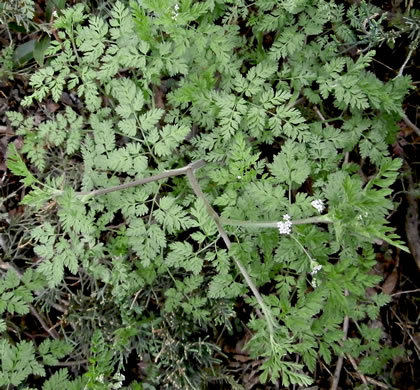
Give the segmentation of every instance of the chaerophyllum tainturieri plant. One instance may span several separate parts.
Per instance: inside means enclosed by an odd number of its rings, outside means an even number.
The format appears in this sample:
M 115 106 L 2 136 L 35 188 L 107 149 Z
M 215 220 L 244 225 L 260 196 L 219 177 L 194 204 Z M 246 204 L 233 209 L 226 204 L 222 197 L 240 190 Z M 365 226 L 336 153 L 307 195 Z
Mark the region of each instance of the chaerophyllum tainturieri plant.
M 119 383 L 126 359 L 133 353 L 147 366 L 142 383 L 177 388 L 204 388 L 212 379 L 211 369 L 224 381 L 234 381 L 223 368 L 219 345 L 209 335 L 238 330 L 238 306 L 244 305 L 250 338 L 245 349 L 258 363 L 261 383 L 279 381 L 284 385 L 311 385 L 317 364 L 333 364 L 341 355 L 359 359 L 359 371 L 376 376 L 400 350 L 380 345 L 380 333 L 371 331 L 370 324 L 390 298 L 383 294 L 366 295 L 366 290 L 379 284 L 379 277 L 370 272 L 382 243 L 407 250 L 386 220 L 394 206 L 390 198 L 402 162 L 389 156 L 388 145 L 397 136 L 397 122 L 402 115 L 401 102 L 412 81 L 403 75 L 385 83 L 377 78 L 368 68 L 376 53 L 370 49 L 351 56 L 349 48 L 358 43 L 357 29 L 364 21 L 356 5 L 349 7 L 326 1 L 258 1 L 254 2 L 145 0 L 140 2 L 116 2 L 104 15 L 92 13 L 81 3 L 63 10 L 53 24 L 56 39 L 50 43 L 45 64 L 29 80 L 34 92 L 22 101 L 22 108 L 39 105 L 49 99 L 64 105 L 62 96 L 71 97 L 65 108 L 38 119 L 23 111 L 8 113 L 9 120 L 25 141 L 21 151 L 10 145 L 7 166 L 29 188 L 22 202 L 36 209 L 37 226 L 30 232 L 37 260 L 34 271 L 44 281 L 43 290 L 50 292 L 49 301 L 58 304 L 63 294 L 70 294 L 69 305 L 62 317 L 62 333 L 80 356 L 91 356 L 86 373 L 78 380 L 89 388 L 103 388 L 108 383 Z M 359 329 L 349 338 L 343 325 L 352 320 Z M 76 293 L 70 281 L 76 278 L 82 287 Z

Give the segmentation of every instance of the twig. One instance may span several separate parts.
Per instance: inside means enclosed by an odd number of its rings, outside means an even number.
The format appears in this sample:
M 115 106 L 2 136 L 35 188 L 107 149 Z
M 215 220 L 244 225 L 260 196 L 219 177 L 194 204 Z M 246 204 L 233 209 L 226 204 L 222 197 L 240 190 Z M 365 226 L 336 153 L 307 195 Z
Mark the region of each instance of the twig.
M 6 126 L 0 126 L 0 134 L 10 135 L 11 136 L 15 136 L 16 134 L 10 129 Z
M 368 384 L 368 380 L 367 379 L 359 370 L 357 364 L 353 358 L 353 357 L 347 354 L 346 356 L 351 363 L 354 369 L 357 373 L 361 380 L 362 380 L 363 384 L 367 385 Z
M 385 389 L 389 389 L 388 385 L 382 382 L 376 380 L 370 377 L 366 376 L 360 372 L 356 362 L 350 355 L 347 355 L 347 357 L 351 363 L 358 376 L 361 378 L 362 382 L 366 385 L 369 383 L 374 385 Z
M 376 380 L 370 377 L 366 376 L 365 377 L 365 378 L 369 383 L 374 385 L 385 389 L 389 389 L 390 387 L 386 384 L 382 382 Z
M 392 313 L 394 314 L 400 323 L 400 325 L 402 328 L 407 334 L 413 343 L 417 354 L 420 359 L 420 347 L 414 338 L 407 329 L 407 327 L 403 325 L 403 321 L 402 320 L 395 311 L 391 308 Z
M 323 121 L 327 120 L 325 118 L 319 110 L 317 106 L 314 106 L 313 108 L 316 113 L 321 120 Z
M 43 318 L 36 310 L 33 305 L 30 304 L 29 307 L 32 314 L 33 315 L 35 316 L 40 323 L 43 328 L 48 334 L 55 339 L 59 339 L 59 336 L 57 332 L 53 329 L 49 327 L 48 326 Z
M 398 77 L 402 76 L 404 69 L 406 66 L 412 55 L 414 51 L 414 44 L 413 47 L 410 49 L 407 57 L 400 69 L 396 77 Z
M 403 294 L 407 294 L 416 292 L 420 292 L 420 289 L 415 289 L 413 290 L 402 291 L 395 293 L 391 294 L 391 296 L 395 296 Z
M 350 362 L 357 374 L 365 385 L 369 383 L 382 388 L 389 389 L 389 386 L 383 383 L 372 378 L 368 377 L 361 373 L 356 362 L 353 357 L 346 353 L 346 357 Z M 334 373 L 333 382 L 329 390 L 336 390 L 340 379 L 341 372 L 343 365 L 344 355 L 340 355 L 337 362 L 336 369 Z M 344 336 L 342 340 L 345 341 L 347 337 L 349 325 L 349 317 L 345 316 L 343 324 L 343 330 Z M 348 296 L 348 290 L 345 290 L 345 296 Z M 341 341 L 340 343 L 341 347 L 342 345 Z
M 132 310 L 133 307 L 135 302 L 136 302 L 137 299 L 140 292 L 141 292 L 141 288 L 140 290 L 138 290 L 135 294 L 134 298 L 130 306 L 130 309 L 128 310 Z
M 403 120 L 406 125 L 410 127 L 410 128 L 414 130 L 414 132 L 418 135 L 416 136 L 420 136 L 420 129 L 414 124 L 410 121 L 406 114 L 405 113 L 402 117 Z

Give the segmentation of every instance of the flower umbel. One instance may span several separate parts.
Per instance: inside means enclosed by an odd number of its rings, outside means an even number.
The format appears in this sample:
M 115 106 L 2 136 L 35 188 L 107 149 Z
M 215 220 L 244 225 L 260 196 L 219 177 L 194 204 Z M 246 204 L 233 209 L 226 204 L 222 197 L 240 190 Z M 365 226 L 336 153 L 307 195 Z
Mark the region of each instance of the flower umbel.
M 313 262 L 313 267 L 311 273 L 312 276 L 316 274 L 322 269 L 322 265 L 318 264 L 317 262 Z
M 318 199 L 311 201 L 311 205 L 315 208 L 316 208 L 319 213 L 322 213 L 325 208 L 323 201 L 324 200 Z
M 179 4 L 175 4 L 174 9 L 172 13 L 173 16 L 172 17 L 173 20 L 175 20 L 179 14 L 178 12 L 179 10 Z
M 321 265 L 315 261 L 311 261 L 311 265 L 312 269 L 311 274 L 313 278 L 311 284 L 313 288 L 316 288 L 318 285 L 318 281 L 315 275 L 322 269 L 322 265 Z
M 281 221 L 277 222 L 277 226 L 280 234 L 290 234 L 291 232 L 291 228 L 292 224 L 290 215 L 286 214 L 284 215 L 283 216 L 283 221 Z

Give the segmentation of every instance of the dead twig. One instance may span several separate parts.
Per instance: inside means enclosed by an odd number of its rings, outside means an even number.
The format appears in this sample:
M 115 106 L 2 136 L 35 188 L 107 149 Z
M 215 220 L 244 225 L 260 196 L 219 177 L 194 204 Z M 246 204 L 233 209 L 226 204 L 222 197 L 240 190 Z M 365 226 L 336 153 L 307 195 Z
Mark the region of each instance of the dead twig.
M 402 291 L 395 293 L 391 294 L 391 296 L 397 296 L 403 294 L 407 294 L 411 293 L 420 292 L 420 289 L 415 289 L 413 290 Z
M 404 326 L 404 324 L 402 320 L 395 311 L 391 308 L 392 313 L 394 314 L 397 319 L 398 319 L 399 323 L 398 323 L 402 330 L 406 331 L 405 332 L 409 337 L 413 343 L 414 347 L 419 358 L 420 358 L 420 346 L 415 339 L 408 330 L 406 326 Z
M 408 117 L 404 114 L 402 117 L 403 120 L 405 124 L 409 127 L 420 137 L 420 129 L 408 119 Z
M 372 384 L 379 387 L 386 389 L 389 389 L 389 386 L 386 384 L 364 375 L 360 372 L 356 362 L 355 361 L 350 355 L 347 355 L 347 359 L 348 358 L 357 374 L 365 385 L 368 385 L 368 383 Z
M 353 357 L 347 354 L 346 356 L 348 360 L 349 360 L 357 374 L 360 378 L 362 380 L 363 384 L 367 385 L 368 383 L 368 382 L 365 376 L 360 372 L 356 363 Z
M 319 118 L 323 121 L 327 120 L 325 118 L 319 110 L 317 106 L 314 106 L 313 108 Z

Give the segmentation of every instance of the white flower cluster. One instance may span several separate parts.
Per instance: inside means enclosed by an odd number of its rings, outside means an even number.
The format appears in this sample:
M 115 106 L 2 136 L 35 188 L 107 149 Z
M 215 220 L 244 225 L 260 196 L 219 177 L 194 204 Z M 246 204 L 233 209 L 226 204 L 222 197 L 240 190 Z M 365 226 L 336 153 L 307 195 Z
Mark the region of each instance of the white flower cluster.
M 179 10 L 179 4 L 175 4 L 173 14 L 172 19 L 175 20 L 179 14 L 178 12 Z
M 277 226 L 280 234 L 290 234 L 291 232 L 291 228 L 292 224 L 290 215 L 286 214 L 283 217 L 283 221 L 281 221 L 277 222 Z
M 120 373 L 116 373 L 113 377 L 112 380 L 116 382 L 112 383 L 110 388 L 114 390 L 117 390 L 121 388 L 125 379 L 125 377 L 124 375 Z M 96 378 L 97 381 L 103 384 L 105 383 L 104 380 L 104 376 L 102 373 L 100 376 Z
M 315 208 L 316 208 L 319 213 L 322 213 L 325 208 L 323 201 L 324 200 L 318 199 L 311 201 L 311 205 Z
M 113 377 L 113 380 L 117 382 L 111 385 L 111 388 L 116 390 L 121 388 L 123 384 L 124 379 L 125 381 L 125 377 L 124 375 L 120 373 L 116 373 Z
M 321 265 L 316 262 L 314 262 L 313 265 L 312 272 L 311 270 L 311 275 L 314 276 L 316 274 L 322 269 L 322 265 Z
M 318 282 L 316 277 L 315 275 L 322 269 L 322 265 L 321 265 L 315 261 L 311 261 L 312 270 L 311 272 L 312 278 L 313 276 L 311 284 L 313 288 L 316 288 L 318 286 Z

